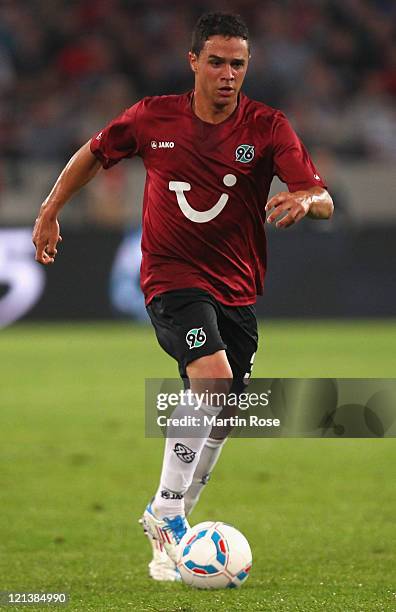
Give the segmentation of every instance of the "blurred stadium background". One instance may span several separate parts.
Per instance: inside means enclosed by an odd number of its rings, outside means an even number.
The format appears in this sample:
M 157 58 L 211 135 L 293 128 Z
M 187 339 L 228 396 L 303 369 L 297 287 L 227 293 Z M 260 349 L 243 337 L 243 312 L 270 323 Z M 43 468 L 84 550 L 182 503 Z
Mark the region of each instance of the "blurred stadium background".
M 335 198 L 336 213 L 331 223 L 305 222 L 284 233 L 269 228 L 269 270 L 265 297 L 259 301 L 259 315 L 271 317 L 391 316 L 395 314 L 394 249 L 396 238 L 396 103 L 396 4 L 391 0 L 303 0 L 271 2 L 252 0 L 166 3 L 160 0 L 32 1 L 2 0 L 0 11 L 0 325 L 22 319 L 96 319 L 124 317 L 145 318 L 143 302 L 138 289 L 140 213 L 145 171 L 138 159 L 120 164 L 110 172 L 104 172 L 62 212 L 63 251 L 54 270 L 42 270 L 32 260 L 30 230 L 38 208 L 60 170 L 75 150 L 113 117 L 142 96 L 181 92 L 192 88 L 192 78 L 186 59 L 192 25 L 205 9 L 240 11 L 250 27 L 253 53 L 245 88 L 247 94 L 285 111 L 309 149 Z

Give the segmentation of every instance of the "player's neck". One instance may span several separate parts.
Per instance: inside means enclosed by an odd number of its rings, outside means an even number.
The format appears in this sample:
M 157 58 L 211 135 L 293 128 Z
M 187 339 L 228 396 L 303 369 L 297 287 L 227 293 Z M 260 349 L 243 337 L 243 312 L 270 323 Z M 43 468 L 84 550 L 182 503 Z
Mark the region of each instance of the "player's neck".
M 215 106 L 212 102 L 203 96 L 200 92 L 195 90 L 192 99 L 192 109 L 195 115 L 200 119 L 208 123 L 218 124 L 227 119 L 234 111 L 238 104 L 238 102 L 225 106 L 219 107 Z

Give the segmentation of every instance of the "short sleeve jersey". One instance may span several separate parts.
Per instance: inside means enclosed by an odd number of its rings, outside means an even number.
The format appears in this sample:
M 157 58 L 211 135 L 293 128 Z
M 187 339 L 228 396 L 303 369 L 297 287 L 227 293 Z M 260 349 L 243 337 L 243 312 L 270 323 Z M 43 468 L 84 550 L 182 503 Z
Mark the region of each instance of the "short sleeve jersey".
M 142 247 L 141 286 L 148 304 L 157 293 L 196 286 L 207 291 L 222 304 L 240 306 L 255 303 L 256 295 L 262 293 L 267 260 L 265 226 L 265 206 L 273 177 L 277 175 L 293 191 L 318 186 L 325 186 L 306 150 L 283 113 L 240 93 L 238 107 L 227 119 L 216 125 L 199 120 L 192 110 L 192 92 L 180 95 L 149 97 L 143 99 L 127 110 L 91 139 L 91 150 L 106 170 L 122 159 L 137 155 L 141 157 L 147 170 L 142 217 Z

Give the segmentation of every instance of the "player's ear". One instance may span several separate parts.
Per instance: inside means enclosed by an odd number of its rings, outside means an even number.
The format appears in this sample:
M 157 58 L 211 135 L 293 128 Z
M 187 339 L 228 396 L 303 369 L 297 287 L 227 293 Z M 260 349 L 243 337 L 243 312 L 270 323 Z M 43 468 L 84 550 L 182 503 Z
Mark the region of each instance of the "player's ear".
M 198 59 L 196 54 L 190 51 L 189 50 L 188 56 L 191 69 L 195 74 L 197 71 L 197 63 Z

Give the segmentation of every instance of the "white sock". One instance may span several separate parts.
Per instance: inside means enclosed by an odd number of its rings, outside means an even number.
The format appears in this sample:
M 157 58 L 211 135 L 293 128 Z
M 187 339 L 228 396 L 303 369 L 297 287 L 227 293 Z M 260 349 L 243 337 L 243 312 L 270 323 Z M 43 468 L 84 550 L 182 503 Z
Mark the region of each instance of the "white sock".
M 210 438 L 208 438 L 201 452 L 200 458 L 193 476 L 193 480 L 184 497 L 185 514 L 188 515 L 193 511 L 199 499 L 203 488 L 209 480 L 212 471 L 217 462 L 227 438 L 219 440 Z
M 211 424 L 204 421 L 204 416 L 216 416 L 220 413 L 222 408 L 203 405 L 198 409 L 193 409 L 196 404 L 186 400 L 180 404 L 171 415 L 171 419 L 179 419 L 185 416 L 196 416 L 195 426 L 190 430 L 194 432 L 194 437 L 181 437 L 179 428 L 171 424 L 167 429 L 167 433 L 160 484 L 153 502 L 154 513 L 160 518 L 166 517 L 172 518 L 180 514 L 184 515 L 184 495 L 191 484 L 195 470 L 199 462 L 201 452 L 212 428 Z

